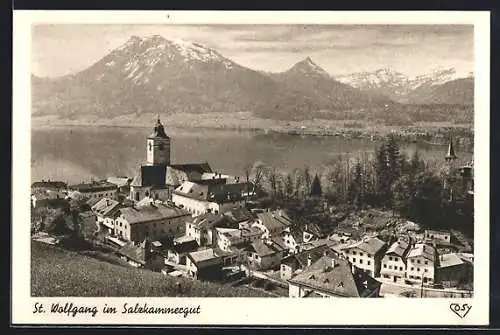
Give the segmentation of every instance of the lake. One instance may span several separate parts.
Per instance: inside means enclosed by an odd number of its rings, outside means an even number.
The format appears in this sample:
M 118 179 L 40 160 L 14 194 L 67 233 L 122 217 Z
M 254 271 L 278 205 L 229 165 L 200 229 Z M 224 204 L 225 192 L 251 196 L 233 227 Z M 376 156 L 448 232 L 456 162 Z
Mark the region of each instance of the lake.
M 287 170 L 308 166 L 314 171 L 333 161 L 340 155 L 355 155 L 363 152 L 373 153 L 378 143 L 363 139 L 348 139 L 340 137 L 300 136 L 275 133 L 266 134 L 261 132 L 205 129 L 198 128 L 190 129 L 171 129 L 167 128 L 167 133 L 171 138 L 171 159 L 174 164 L 208 161 L 214 170 L 241 176 L 245 166 L 260 160 L 269 165 L 274 165 L 280 169 Z M 98 127 L 58 127 L 33 129 L 32 133 L 31 180 L 54 179 L 75 182 L 88 181 L 91 177 L 96 179 L 119 175 L 133 176 L 137 168 L 146 158 L 146 137 L 152 132 L 152 128 Z M 443 162 L 447 147 L 418 143 L 401 143 L 401 150 L 410 155 L 417 149 L 423 158 L 430 161 Z M 472 158 L 471 148 L 456 148 L 456 153 L 460 160 L 466 161 Z

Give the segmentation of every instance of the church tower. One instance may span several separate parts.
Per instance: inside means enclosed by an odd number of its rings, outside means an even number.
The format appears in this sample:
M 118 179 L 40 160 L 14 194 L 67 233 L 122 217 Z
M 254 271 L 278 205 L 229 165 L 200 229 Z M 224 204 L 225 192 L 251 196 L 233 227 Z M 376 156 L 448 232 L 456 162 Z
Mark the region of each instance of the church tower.
M 163 126 L 160 121 L 159 116 L 153 132 L 147 139 L 147 165 L 163 165 L 165 166 L 170 165 L 170 138 L 166 134 Z

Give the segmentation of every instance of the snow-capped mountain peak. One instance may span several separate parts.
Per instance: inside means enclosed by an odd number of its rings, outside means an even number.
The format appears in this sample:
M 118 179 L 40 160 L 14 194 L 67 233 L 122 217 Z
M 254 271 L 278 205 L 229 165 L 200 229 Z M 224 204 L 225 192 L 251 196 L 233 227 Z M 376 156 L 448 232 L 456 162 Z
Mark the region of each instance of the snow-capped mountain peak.
M 182 67 L 189 68 L 200 65 L 207 64 L 211 66 L 220 66 L 222 69 L 229 70 L 233 67 L 234 63 L 214 50 L 198 43 L 182 40 L 170 40 L 160 35 L 152 35 L 148 36 L 133 36 L 109 55 L 103 59 L 105 67 L 110 70 L 121 71 L 126 79 L 132 80 L 136 84 L 144 84 L 149 82 L 151 76 L 161 68 L 165 69 L 170 67 L 177 68 Z M 103 80 L 104 74 L 102 73 L 97 76 L 96 80 Z

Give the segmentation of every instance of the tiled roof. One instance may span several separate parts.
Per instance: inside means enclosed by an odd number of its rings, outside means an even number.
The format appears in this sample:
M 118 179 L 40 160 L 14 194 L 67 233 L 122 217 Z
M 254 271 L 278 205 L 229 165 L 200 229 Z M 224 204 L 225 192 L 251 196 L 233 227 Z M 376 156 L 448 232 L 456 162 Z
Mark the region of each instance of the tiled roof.
M 32 183 L 31 187 L 34 188 L 54 188 L 63 189 L 67 188 L 67 184 L 63 182 L 59 181 L 39 181 Z
M 138 245 L 138 246 L 133 245 L 132 243 L 128 243 L 118 250 L 118 253 L 125 256 L 130 259 L 136 262 L 141 264 L 145 264 L 145 248 L 142 247 Z
M 222 214 L 205 213 L 194 218 L 192 224 L 196 226 L 201 229 L 210 229 L 214 227 L 228 228 L 237 226 L 230 218 Z
M 83 193 L 90 192 L 96 192 L 116 189 L 118 187 L 114 184 L 110 183 L 106 181 L 95 181 L 97 182 L 86 183 L 71 185 L 70 184 L 69 189 L 78 191 Z
M 200 266 L 207 266 L 219 263 L 220 261 L 220 256 L 215 253 L 214 249 L 210 248 L 206 249 L 188 253 L 188 257 L 199 267 Z
M 343 297 L 361 297 L 353 275 L 351 271 L 351 267 L 347 261 L 336 257 L 323 256 L 289 281 L 292 283 L 308 287 L 314 290 L 325 292 Z M 334 267 L 332 267 L 332 258 L 334 262 Z
M 460 265 L 465 263 L 462 258 L 457 255 L 457 254 L 452 253 L 450 254 L 444 254 L 439 257 L 439 268 L 451 267 L 452 266 Z
M 257 213 L 257 217 L 262 224 L 263 225 L 269 230 L 274 229 L 284 228 L 290 226 L 292 223 L 285 218 L 276 213 L 268 212 L 264 212 L 262 213 Z
M 92 211 L 93 211 L 97 214 L 105 217 L 106 216 L 110 214 L 119 207 L 120 203 L 118 201 L 107 198 L 101 198 L 97 203 L 92 206 Z
M 118 187 L 123 187 L 128 185 L 131 180 L 130 178 L 126 177 L 108 177 L 107 180 L 107 182 L 114 184 Z
M 282 260 L 284 263 L 295 262 L 299 268 L 303 268 L 307 266 L 308 260 L 310 256 L 312 262 L 316 262 L 320 258 L 325 255 L 333 255 L 333 253 L 329 250 L 328 246 L 324 245 L 319 247 L 288 256 Z
M 148 206 L 140 207 L 131 207 L 121 208 L 120 211 L 121 215 L 131 224 L 134 224 L 151 221 L 158 220 L 175 218 L 181 216 L 190 216 L 189 213 L 179 208 L 162 204 L 156 204 Z
M 247 208 L 241 207 L 236 207 L 225 213 L 225 214 L 230 217 L 235 221 L 239 223 L 240 222 L 247 221 L 253 218 L 254 217 L 252 213 Z
M 434 262 L 435 260 L 435 256 L 436 252 L 434 248 L 434 247 L 420 243 L 416 244 L 413 248 L 412 247 L 408 253 L 407 258 L 423 256 L 422 257 Z
M 400 257 L 404 257 L 406 252 L 408 251 L 409 245 L 407 242 L 403 241 L 396 241 L 390 246 L 386 253 L 387 254 L 392 254 L 396 255 Z
M 267 244 L 262 241 L 257 241 L 250 244 L 249 249 L 255 251 L 255 253 L 261 257 L 269 256 L 277 253 L 278 252 L 282 251 L 282 249 L 278 247 L 278 246 L 274 244 L 270 245 Z
M 249 189 L 249 184 L 245 183 L 233 184 L 204 184 L 186 181 L 174 190 L 175 194 L 198 200 L 221 203 L 243 200 L 243 194 Z
M 207 173 L 212 172 L 211 168 L 208 163 L 204 163 L 184 164 L 176 164 L 167 166 L 166 177 L 166 183 L 169 185 L 176 186 L 181 185 L 185 181 L 198 181 L 202 179 L 203 173 Z
M 385 245 L 386 243 L 379 239 L 375 237 L 376 238 L 368 238 L 359 242 L 355 243 L 349 245 L 344 248 L 345 249 L 357 248 L 366 252 L 373 255 L 380 251 Z

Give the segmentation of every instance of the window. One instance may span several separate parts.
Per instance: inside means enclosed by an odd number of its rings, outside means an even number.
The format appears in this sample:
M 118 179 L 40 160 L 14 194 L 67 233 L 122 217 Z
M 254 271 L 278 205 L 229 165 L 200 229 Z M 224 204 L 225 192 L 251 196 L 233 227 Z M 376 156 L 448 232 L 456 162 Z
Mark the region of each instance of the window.
M 414 267 L 411 267 L 411 271 L 414 271 Z
M 371 265 L 371 261 L 369 259 L 367 262 L 367 265 Z
M 424 269 L 424 272 L 428 272 L 428 269 Z
M 351 254 L 356 255 L 356 252 L 354 251 L 351 252 L 353 253 Z
M 360 259 L 359 262 L 361 264 L 363 264 L 363 259 Z
M 389 260 L 392 261 L 392 257 L 389 257 Z
M 401 271 L 403 271 L 403 268 L 401 267 L 398 269 Z
M 427 265 L 428 265 L 428 261 L 425 261 L 424 264 Z
M 417 264 L 420 264 L 420 260 L 417 260 Z
M 356 258 L 352 257 L 354 258 L 352 259 L 354 264 L 356 262 Z
M 387 268 L 387 264 L 383 264 L 383 267 L 386 268 Z
M 360 252 L 360 256 L 363 256 L 363 253 Z
M 389 265 L 389 269 L 392 269 L 392 265 Z
M 417 272 L 420 272 L 420 268 L 417 268 Z

